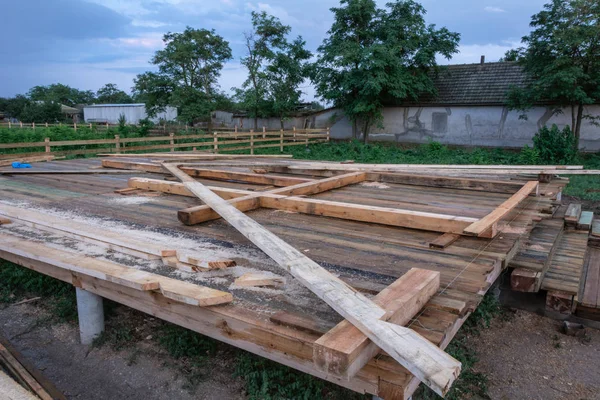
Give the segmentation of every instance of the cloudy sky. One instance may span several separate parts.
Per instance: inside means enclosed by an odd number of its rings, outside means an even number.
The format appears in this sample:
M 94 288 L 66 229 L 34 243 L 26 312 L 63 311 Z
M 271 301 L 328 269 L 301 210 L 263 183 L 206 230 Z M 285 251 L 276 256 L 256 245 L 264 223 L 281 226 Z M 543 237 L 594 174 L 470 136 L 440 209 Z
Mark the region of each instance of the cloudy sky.
M 226 91 L 242 83 L 246 74 L 238 61 L 243 55 L 243 32 L 251 30 L 250 13 L 254 10 L 263 10 L 278 17 L 292 28 L 292 36 L 302 35 L 313 52 L 322 41 L 332 22 L 331 7 L 337 6 L 339 0 L 265 0 L 258 2 L 243 0 L 4 0 L 0 25 L 0 97 L 24 93 L 31 87 L 59 82 L 82 89 L 96 90 L 106 83 L 115 83 L 122 89 L 130 91 L 135 75 L 153 68 L 148 62 L 155 50 L 162 48 L 162 35 L 169 31 L 181 31 L 186 27 L 214 29 L 230 43 L 234 56 L 222 72 L 221 87 Z M 478 63 L 480 55 L 485 54 L 488 61 L 498 60 L 507 50 L 517 45 L 521 37 L 529 31 L 530 16 L 539 11 L 546 0 L 420 0 L 427 10 L 427 22 L 461 33 L 460 52 L 449 63 Z M 311 87 L 305 87 L 306 97 L 310 100 L 314 94 Z M 378 2 L 382 7 L 387 0 Z

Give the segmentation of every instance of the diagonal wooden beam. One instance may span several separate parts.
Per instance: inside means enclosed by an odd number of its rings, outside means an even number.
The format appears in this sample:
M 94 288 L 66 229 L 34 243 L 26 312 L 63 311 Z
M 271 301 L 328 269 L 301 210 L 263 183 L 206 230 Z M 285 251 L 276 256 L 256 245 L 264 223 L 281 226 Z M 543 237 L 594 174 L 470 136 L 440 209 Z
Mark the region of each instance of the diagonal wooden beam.
M 202 185 L 173 165 L 164 164 L 162 166 L 183 182 L 185 186 L 276 262 L 282 268 L 286 270 L 373 341 L 373 342 L 437 393 L 444 396 L 460 372 L 461 364 L 453 358 L 412 330 L 385 321 L 386 311 L 330 273 L 296 249 L 288 244 Z
M 487 215 L 464 229 L 464 234 L 476 236 L 486 236 L 491 230 L 491 237 L 496 236 L 496 230 L 495 228 L 498 221 L 504 217 L 514 209 L 532 193 L 536 194 L 540 183 L 537 181 L 529 181 L 516 193 Z
M 349 322 L 344 320 L 317 340 L 313 347 L 313 357 L 315 365 L 321 370 L 348 379 L 352 377 L 370 361 L 381 350 L 371 340 Z M 406 325 L 438 290 L 440 283 L 440 272 L 413 268 L 373 298 L 373 302 L 384 309 L 390 316 L 388 321 L 400 325 Z
M 293 196 L 308 195 L 320 193 L 352 184 L 359 183 L 365 180 L 367 174 L 360 172 L 355 172 L 324 179 L 311 181 L 273 190 L 266 192 L 260 192 L 244 197 L 240 197 L 230 200 L 230 204 L 239 210 L 244 212 L 260 208 L 260 196 L 267 194 Z M 178 212 L 178 217 L 181 222 L 187 225 L 192 225 L 211 220 L 220 219 L 220 216 L 209 207 L 205 205 L 183 209 Z

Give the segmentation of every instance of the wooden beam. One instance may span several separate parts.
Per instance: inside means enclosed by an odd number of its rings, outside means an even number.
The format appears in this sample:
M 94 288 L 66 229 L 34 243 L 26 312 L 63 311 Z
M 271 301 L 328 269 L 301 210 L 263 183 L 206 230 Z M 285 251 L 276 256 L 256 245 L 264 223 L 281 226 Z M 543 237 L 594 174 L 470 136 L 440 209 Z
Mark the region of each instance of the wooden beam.
M 14 158 L 5 160 L 0 160 L 0 166 L 10 166 L 14 162 L 29 163 L 45 161 L 50 161 L 52 160 L 56 157 L 51 155 L 49 156 L 27 157 L 19 157 L 19 155 L 18 154 L 14 154 Z
M 146 162 L 142 162 L 134 161 L 136 162 L 111 159 L 103 159 L 101 163 L 103 168 L 111 168 L 129 170 L 143 171 L 146 172 L 164 174 L 165 172 L 159 164 Z
M 538 181 L 529 181 L 516 193 L 490 213 L 478 221 L 464 229 L 464 233 L 468 235 L 479 236 L 483 236 L 487 231 L 492 230 L 491 237 L 495 236 L 494 227 L 497 223 L 500 220 L 508 214 L 532 193 L 537 193 L 538 185 L 539 185 Z
M 299 178 L 295 177 L 286 177 L 273 175 L 250 173 L 208 169 L 204 169 L 193 167 L 181 167 L 180 169 L 184 172 L 193 177 L 216 180 L 233 181 L 265 185 L 269 185 L 281 187 L 290 186 L 313 181 L 312 179 Z
M 196 197 L 182 184 L 178 182 L 167 181 L 158 179 L 141 178 L 137 177 L 133 177 L 128 180 L 128 187 L 131 189 L 140 189 L 191 197 Z M 255 195 L 256 192 L 245 190 L 209 186 L 210 189 L 221 197 L 227 200 L 240 197 Z
M 230 200 L 230 204 L 239 210 L 244 212 L 256 209 L 260 207 L 260 196 L 267 194 L 294 196 L 315 194 L 357 183 L 363 182 L 367 174 L 359 172 L 344 174 L 329 178 L 302 183 L 295 185 L 272 190 L 267 192 L 258 192 L 251 195 Z M 178 211 L 178 217 L 181 222 L 187 225 L 192 225 L 211 220 L 221 218 L 209 206 L 203 205 L 188 208 Z
M 462 189 L 473 191 L 480 191 L 500 193 L 507 193 L 512 194 L 519 190 L 523 185 L 513 182 L 478 179 L 460 178 L 429 175 L 400 174 L 396 173 L 368 173 L 366 180 L 409 185 Z
M 260 197 L 260 207 L 297 212 L 306 214 L 324 216 L 356 221 L 375 223 L 379 224 L 417 229 L 440 232 L 461 233 L 469 226 L 477 221 L 477 218 L 463 217 L 425 212 L 339 202 L 297 197 L 289 197 L 269 194 L 265 194 Z
M 18 170 L 0 171 L 0 175 L 93 175 L 102 174 L 113 175 L 124 174 L 131 175 L 139 173 L 139 172 L 135 172 L 135 173 L 130 170 L 104 170 L 100 169 L 94 170 L 37 170 L 28 170 Z M 146 171 L 139 171 L 144 172 Z
M 319 265 L 241 212 L 173 165 L 163 164 L 163 167 L 185 183 L 186 187 L 217 212 L 241 233 L 314 293 L 350 322 L 392 357 L 416 376 L 438 394 L 445 395 L 460 372 L 460 363 L 412 330 L 381 320 L 387 316 L 386 311 L 327 271 Z
M 316 341 L 313 349 L 315 365 L 322 370 L 348 379 L 352 377 L 370 361 L 381 350 L 372 341 L 348 321 L 344 320 Z M 373 298 L 373 302 L 385 310 L 389 316 L 389 322 L 399 325 L 406 325 L 439 289 L 440 279 L 439 272 L 413 268 Z
M 234 281 L 234 285 L 240 287 L 264 287 L 262 286 L 280 287 L 285 284 L 285 278 L 268 273 L 258 272 L 248 272 L 239 277 Z
M 429 243 L 429 247 L 431 248 L 444 249 L 449 246 L 453 243 L 460 238 L 460 235 L 451 233 L 444 233 L 444 234 L 440 236 L 433 241 Z
M 115 263 L 86 256 L 82 256 L 76 253 L 52 248 L 41 249 L 38 243 L 29 241 L 10 235 L 0 234 L 0 251 L 8 251 L 19 256 L 58 266 L 74 273 L 78 273 L 141 291 L 149 291 L 160 290 L 164 296 L 186 304 L 201 306 L 208 306 L 228 303 L 233 300 L 232 294 L 210 288 L 123 266 Z
M 153 260 L 164 257 L 164 250 L 173 247 L 174 243 L 155 243 L 134 239 L 107 229 L 98 229 L 86 224 L 36 211 L 0 204 L 0 215 L 11 217 L 15 220 L 38 229 L 56 233 L 65 236 L 137 257 Z M 175 248 L 170 255 L 174 257 L 178 263 L 187 264 L 189 270 L 202 270 L 219 269 L 231 264 L 231 260 L 225 260 L 219 257 L 212 256 L 209 252 L 198 252 Z

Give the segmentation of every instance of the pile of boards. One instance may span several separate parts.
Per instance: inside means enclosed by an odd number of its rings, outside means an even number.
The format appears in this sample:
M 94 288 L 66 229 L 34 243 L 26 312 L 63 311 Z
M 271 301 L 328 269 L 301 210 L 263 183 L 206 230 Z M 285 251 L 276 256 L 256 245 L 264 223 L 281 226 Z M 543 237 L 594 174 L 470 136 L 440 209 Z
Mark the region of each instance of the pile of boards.
M 579 166 L 423 166 L 309 162 L 280 157 L 249 157 L 163 153 L 112 158 L 96 160 L 50 163 L 46 174 L 15 174 L 10 184 L 16 197 L 36 192 L 36 185 L 61 187 L 55 196 L 74 196 L 81 211 L 115 196 L 158 196 L 132 213 L 123 208 L 109 208 L 111 217 L 125 216 L 135 222 L 143 221 L 149 213 L 175 212 L 187 230 L 240 243 L 240 238 L 231 239 L 223 232 L 242 234 L 280 267 L 281 274 L 248 272 L 238 277 L 231 288 L 266 287 L 284 290 L 294 279 L 341 316 L 327 319 L 277 309 L 278 295 L 274 294 L 272 312 L 260 314 L 227 291 L 124 266 L 109 260 L 79 257 L 1 232 L 0 253 L 2 257 L 173 322 L 358 391 L 372 393 L 384 398 L 408 398 L 421 381 L 444 396 L 460 372 L 460 363 L 442 351 L 503 269 L 526 250 L 556 252 L 554 242 L 566 236 L 560 231 L 553 236 L 540 231 L 536 240 L 537 227 L 554 228 L 562 187 L 568 182 L 560 174 L 585 173 Z M 114 235 L 38 210 L 21 208 L 0 203 L 0 216 L 15 224 L 58 234 L 124 254 L 162 263 L 166 268 L 199 274 L 235 268 L 237 260 L 178 248 L 177 242 L 148 245 L 130 237 Z M 347 265 L 331 266 L 337 247 L 357 252 Z M 73 188 L 90 193 L 102 186 L 123 185 L 100 195 L 78 195 Z M 61 169 L 77 176 L 77 167 L 89 180 L 59 177 Z M 361 259 L 381 257 L 381 261 L 355 268 Z M 175 226 L 175 213 L 155 220 Z M 135 177 L 138 172 L 159 175 L 154 177 Z M 86 175 L 84 171 L 103 171 L 107 174 Z M 552 266 L 543 264 L 540 271 L 552 271 Z M 103 178 L 112 171 L 118 172 L 114 178 Z M 367 243 L 379 240 L 379 249 Z M 22 188 L 20 181 L 34 186 Z

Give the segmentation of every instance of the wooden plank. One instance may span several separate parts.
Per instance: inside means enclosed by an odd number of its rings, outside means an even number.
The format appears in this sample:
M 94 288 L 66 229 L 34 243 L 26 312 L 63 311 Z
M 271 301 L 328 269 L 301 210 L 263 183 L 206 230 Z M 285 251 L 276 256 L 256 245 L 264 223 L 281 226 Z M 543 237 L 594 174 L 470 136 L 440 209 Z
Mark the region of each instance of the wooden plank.
M 141 291 L 149 291 L 160 290 L 164 297 L 187 304 L 199 306 L 208 306 L 230 303 L 233 299 L 232 294 L 210 288 L 154 274 L 148 272 L 127 267 L 111 262 L 57 249 L 47 247 L 41 248 L 38 243 L 28 241 L 10 235 L 0 234 L 0 251 L 6 251 L 27 258 L 54 265 L 74 273 L 78 273 Z
M 256 193 L 251 195 L 230 200 L 229 204 L 244 212 L 256 209 L 260 207 L 260 196 L 265 194 L 294 195 L 308 195 L 315 194 L 353 184 L 362 182 L 366 178 L 365 174 L 360 172 L 341 175 L 329 178 L 302 183 L 265 192 Z M 181 222 L 187 225 L 192 225 L 211 220 L 220 218 L 219 214 L 213 211 L 210 207 L 203 205 L 188 208 L 178 211 L 178 217 Z
M 19 157 L 18 154 L 14 154 L 15 157 L 11 159 L 5 160 L 0 160 L 0 167 L 3 166 L 10 166 L 14 162 L 29 163 L 45 161 L 49 161 L 54 160 L 55 156 L 50 156 L 28 157 Z
M 579 219 L 577 225 L 577 229 L 589 231 L 592 225 L 592 222 L 594 217 L 594 213 L 589 211 L 582 211 Z
M 526 292 L 536 292 L 536 288 L 538 285 L 538 281 L 541 281 L 541 275 L 539 271 L 534 271 L 529 269 L 523 268 L 518 268 L 513 270 L 511 274 L 511 289 L 515 291 Z
M 429 243 L 429 247 L 433 248 L 444 249 L 449 246 L 461 237 L 460 236 L 459 234 L 449 233 L 444 233 L 444 234 L 440 236 L 433 241 Z
M 358 329 L 348 321 L 344 320 L 316 341 L 313 348 L 315 366 L 322 370 L 349 379 L 367 364 L 381 350 Z M 440 272 L 417 269 L 411 269 L 405 274 L 373 298 L 373 302 L 384 309 L 390 316 L 388 321 L 398 325 L 406 325 L 422 307 L 439 290 Z
M 480 236 L 490 229 L 493 231 L 493 226 L 514 209 L 532 193 L 536 191 L 539 183 L 536 181 L 529 181 L 516 193 L 490 213 L 478 221 L 464 229 L 464 233 L 469 235 Z M 495 236 L 492 232 L 492 237 Z
M 285 278 L 268 273 L 260 272 L 248 272 L 239 277 L 234 281 L 234 285 L 241 287 L 263 287 L 267 286 L 274 287 L 282 287 L 285 283 Z
M 133 177 L 128 180 L 128 187 L 131 189 L 141 189 L 190 197 L 195 197 L 182 183 L 155 179 Z M 227 200 L 240 197 L 256 195 L 256 192 L 245 190 L 209 186 L 210 189 L 221 197 Z
M 164 256 L 163 251 L 167 248 L 172 247 L 174 243 L 152 243 L 148 241 L 137 240 L 107 229 L 98 229 L 86 224 L 58 217 L 41 212 L 0 204 L 0 215 L 4 215 L 33 227 L 67 236 L 79 240 L 91 243 L 111 250 L 115 250 L 123 253 L 146 259 L 158 259 Z M 205 270 L 217 269 L 232 265 L 232 261 L 213 256 L 205 251 L 201 253 L 175 248 L 172 255 L 181 263 L 189 264 L 189 269 L 194 270 L 193 266 Z
M 284 177 L 273 175 L 251 173 L 235 172 L 222 170 L 204 169 L 192 167 L 181 167 L 180 169 L 184 172 L 193 177 L 208 179 L 243 182 L 256 184 L 269 185 L 281 187 L 290 186 L 313 181 L 312 179 L 299 178 L 295 177 Z
M 88 170 L 42 170 L 26 169 L 24 170 L 20 170 L 0 171 L 0 175 L 96 175 L 100 174 L 115 175 L 122 174 L 133 175 L 134 172 L 127 170 L 104 170 L 100 169 Z M 135 172 L 136 174 L 140 172 Z
M 579 298 L 579 303 L 584 306 L 592 308 L 600 308 L 600 251 L 595 248 L 588 248 L 589 255 L 586 258 L 585 273 L 583 277 L 582 288 Z
M 332 328 L 333 328 L 334 324 L 330 322 L 307 316 L 308 315 L 284 311 L 280 311 L 269 317 L 270 321 L 280 325 L 289 327 L 315 335 L 322 335 Z
M 13 356 L 1 343 L 0 345 L 0 357 L 5 360 L 10 369 L 20 380 L 24 381 L 26 385 L 39 399 L 44 400 L 53 400 L 53 398 L 35 379 Z
M 421 186 L 463 189 L 473 191 L 480 191 L 500 193 L 507 193 L 512 194 L 519 190 L 522 186 L 521 184 L 512 182 L 477 179 L 461 178 L 448 177 L 429 175 L 401 174 L 395 173 L 367 173 L 367 181 L 375 181 L 400 184 Z
M 567 208 L 564 219 L 568 223 L 576 224 L 579 220 L 581 215 L 582 209 L 582 205 L 577 203 L 571 203 Z
M 476 222 L 476 218 L 463 217 L 441 214 L 407 210 L 347 203 L 296 197 L 290 197 L 265 194 L 259 197 L 261 207 L 337 218 L 365 222 L 377 223 L 379 224 L 441 232 L 462 233 L 464 229 Z
M 360 330 L 380 347 L 438 394 L 445 395 L 460 372 L 460 363 L 412 330 L 383 321 L 387 312 L 331 274 L 319 265 L 248 217 L 173 165 L 163 164 L 164 168 L 181 180 L 190 190 L 275 261 L 278 265 L 286 270 Z

